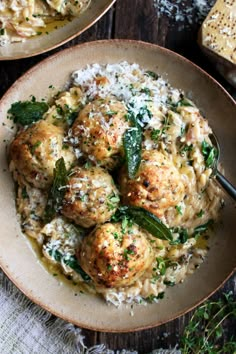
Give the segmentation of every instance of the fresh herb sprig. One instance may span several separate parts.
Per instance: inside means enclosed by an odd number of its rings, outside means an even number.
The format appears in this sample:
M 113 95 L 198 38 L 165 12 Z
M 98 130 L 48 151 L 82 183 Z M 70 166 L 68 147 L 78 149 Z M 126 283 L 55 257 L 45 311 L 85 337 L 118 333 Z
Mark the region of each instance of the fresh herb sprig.
M 172 234 L 169 228 L 157 217 L 153 214 L 143 208 L 130 206 L 125 206 L 118 208 L 115 214 L 110 220 L 115 222 L 122 221 L 125 217 L 127 220 L 131 220 L 150 233 L 155 237 L 160 239 L 172 241 L 173 239 Z
M 236 317 L 236 303 L 231 291 L 227 294 L 224 294 L 222 298 L 216 301 L 208 301 L 199 307 L 195 311 L 181 338 L 181 352 L 184 354 L 231 354 L 236 352 L 236 336 L 233 337 L 225 344 L 222 339 L 223 333 L 223 322 L 231 317 L 235 319 Z
M 152 116 L 152 114 L 146 105 L 140 108 L 139 112 L 135 115 L 131 108 L 126 116 L 127 120 L 131 123 L 131 127 L 128 129 L 126 131 L 123 138 L 123 144 L 125 153 L 125 157 L 128 173 L 129 178 L 134 179 L 138 170 L 141 162 L 142 140 L 142 128 Z
M 140 126 L 136 125 L 136 126 L 127 130 L 124 135 L 123 142 L 125 154 L 125 156 L 127 168 L 129 178 L 133 179 L 135 176 L 139 168 L 141 161 L 141 154 L 142 136 L 142 132 Z
M 54 170 L 54 178 L 53 183 L 48 196 L 47 205 L 46 204 L 44 219 L 46 223 L 52 220 L 53 218 L 59 210 L 61 206 L 66 190 L 66 186 L 68 181 L 68 176 L 65 164 L 64 158 L 63 157 L 59 159 L 56 162 Z

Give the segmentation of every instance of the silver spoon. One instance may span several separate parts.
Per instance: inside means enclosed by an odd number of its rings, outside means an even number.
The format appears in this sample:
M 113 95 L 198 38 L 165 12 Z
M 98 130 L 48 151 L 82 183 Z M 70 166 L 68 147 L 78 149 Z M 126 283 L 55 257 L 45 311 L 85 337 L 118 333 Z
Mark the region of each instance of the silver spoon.
M 220 185 L 227 193 L 229 195 L 236 201 L 236 189 L 221 173 L 218 169 L 218 164 L 220 156 L 220 147 L 216 135 L 212 132 L 211 136 L 210 134 L 210 139 L 213 145 L 217 150 L 217 156 L 216 156 L 214 164 L 212 168 L 213 168 L 213 172 L 212 174 Z

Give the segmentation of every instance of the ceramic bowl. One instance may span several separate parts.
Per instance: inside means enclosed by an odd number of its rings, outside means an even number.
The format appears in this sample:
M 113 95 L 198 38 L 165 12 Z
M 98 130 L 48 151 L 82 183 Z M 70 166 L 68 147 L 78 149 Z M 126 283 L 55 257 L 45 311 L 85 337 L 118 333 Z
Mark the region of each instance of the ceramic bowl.
M 236 264 L 235 252 L 236 246 L 236 239 L 235 235 L 236 221 L 234 204 L 225 196 L 226 205 L 222 212 L 222 222 L 211 239 L 210 250 L 206 260 L 194 274 L 188 277 L 185 282 L 167 290 L 165 298 L 156 304 L 140 305 L 134 305 L 132 317 L 129 304 L 118 308 L 106 305 L 105 301 L 94 295 L 79 294 L 75 297 L 76 289 L 61 282 L 46 271 L 35 254 L 31 244 L 22 233 L 17 219 L 14 198 L 14 186 L 8 168 L 6 153 L 6 143 L 13 138 L 12 123 L 6 119 L 7 111 L 13 102 L 28 99 L 31 93 L 38 99 L 47 97 L 50 93 L 49 85 L 61 88 L 65 85 L 73 71 L 92 63 L 115 63 L 125 60 L 131 63 L 136 62 L 146 69 L 154 71 L 162 75 L 174 86 L 183 90 L 191 97 L 207 118 L 214 131 L 218 135 L 221 148 L 221 159 L 227 177 L 236 185 L 235 143 L 236 129 L 236 106 L 234 102 L 222 87 L 201 69 L 182 57 L 170 51 L 151 44 L 140 42 L 124 40 L 112 40 L 86 43 L 63 51 L 41 62 L 26 73 L 9 89 L 0 102 L 1 129 L 0 134 L 0 193 L 1 197 L 0 214 L 0 264 L 3 270 L 15 284 L 21 290 L 33 301 L 57 316 L 82 327 L 100 331 L 113 332 L 124 332 L 140 330 L 159 325 L 182 315 L 199 304 L 220 287 L 232 273 Z
M 25 42 L 13 43 L 7 45 L 2 47 L 0 45 L 0 60 L 13 60 L 23 58 L 30 57 L 46 52 L 66 43 L 67 42 L 79 35 L 90 27 L 104 15 L 114 3 L 116 0 L 92 0 L 90 5 L 78 18 L 74 18 L 71 22 L 68 22 L 54 30 L 50 31 L 48 35 L 47 34 L 36 36 L 26 40 Z

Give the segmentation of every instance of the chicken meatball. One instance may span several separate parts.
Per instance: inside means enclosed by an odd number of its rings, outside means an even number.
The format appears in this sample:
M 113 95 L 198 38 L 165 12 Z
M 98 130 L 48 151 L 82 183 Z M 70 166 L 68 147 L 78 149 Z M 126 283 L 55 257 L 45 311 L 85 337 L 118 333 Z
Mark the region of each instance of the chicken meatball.
M 64 134 L 63 129 L 50 124 L 43 120 L 40 121 L 31 126 L 27 129 L 20 132 L 11 144 L 10 149 L 11 169 L 18 172 L 19 175 L 27 182 L 40 189 L 45 189 L 49 187 L 53 180 L 53 172 L 56 161 L 63 156 L 67 169 L 74 162 L 75 156 L 71 148 L 67 146 L 65 149 L 63 144 Z
M 100 167 L 93 167 L 86 169 L 87 168 L 76 167 L 73 171 L 68 183 L 67 190 L 65 194 L 62 210 L 62 214 L 79 225 L 86 228 L 91 227 L 98 223 L 103 223 L 110 219 L 117 209 L 119 201 L 119 194 L 111 176 L 104 170 Z
M 123 151 L 123 146 L 122 137 L 129 125 L 129 123 L 126 118 L 127 111 L 124 104 L 114 99 L 98 99 L 86 105 L 80 112 L 72 127 L 72 134 L 76 141 L 77 139 L 80 150 L 91 160 L 100 165 L 112 168 L 114 165 L 115 158 Z
M 185 187 L 181 175 L 170 160 L 160 152 L 153 150 L 147 150 L 142 153 L 142 160 L 137 174 L 134 179 L 129 179 L 125 171 L 123 169 L 121 176 L 121 192 L 124 203 L 127 204 L 142 207 L 159 217 L 161 217 L 168 208 L 172 206 L 176 206 L 179 202 L 183 200 L 185 192 Z
M 97 227 L 93 232 L 83 239 L 78 255 L 81 267 L 92 278 L 96 285 L 101 285 L 107 287 L 115 287 L 128 286 L 135 282 L 145 271 L 150 265 L 153 259 L 153 253 L 152 248 L 147 238 L 147 234 L 136 225 L 128 226 L 124 228 L 121 223 L 107 223 Z

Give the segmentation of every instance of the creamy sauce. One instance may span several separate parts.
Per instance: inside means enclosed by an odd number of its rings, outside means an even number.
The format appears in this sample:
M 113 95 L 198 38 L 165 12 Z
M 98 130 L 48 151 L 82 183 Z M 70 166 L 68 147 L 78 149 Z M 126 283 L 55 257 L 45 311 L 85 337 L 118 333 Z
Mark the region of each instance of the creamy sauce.
M 42 35 L 47 35 L 55 30 L 56 30 L 65 26 L 73 20 L 66 19 L 62 19 L 64 20 L 56 20 L 49 23 L 44 27 L 43 28 L 41 27 L 36 28 L 36 30 L 39 34 L 30 38 L 29 39 L 33 40 L 37 38 Z
M 74 290 L 74 295 L 77 296 L 78 294 L 82 294 L 87 293 L 95 294 L 97 292 L 90 286 L 92 285 L 88 285 L 84 282 L 78 282 L 74 280 L 71 276 L 67 275 L 64 274 L 60 265 L 55 263 L 53 263 L 50 261 L 43 255 L 41 247 L 36 240 L 30 237 L 25 236 L 30 245 L 34 252 L 41 266 L 61 283 L 66 285 L 70 287 L 73 292 Z

